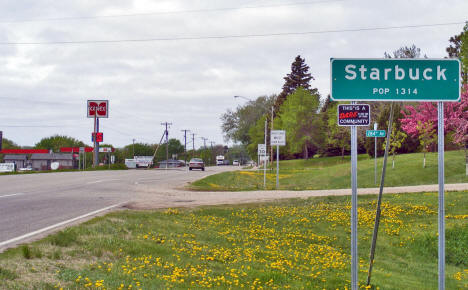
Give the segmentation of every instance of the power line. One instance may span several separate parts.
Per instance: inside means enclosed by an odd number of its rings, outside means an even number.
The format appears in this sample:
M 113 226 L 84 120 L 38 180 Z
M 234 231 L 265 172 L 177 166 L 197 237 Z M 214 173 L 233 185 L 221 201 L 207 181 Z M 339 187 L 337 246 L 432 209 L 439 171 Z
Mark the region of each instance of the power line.
M 150 16 L 173 14 L 203 13 L 206 12 L 217 12 L 237 10 L 255 9 L 264 8 L 269 8 L 286 7 L 297 6 L 310 5 L 333 2 L 340 2 L 346 0 L 323 0 L 319 1 L 315 1 L 299 2 L 279 4 L 261 5 L 238 7 L 211 8 L 203 9 L 181 10 L 152 12 L 140 13 L 122 14 L 106 15 L 84 16 L 61 17 L 51 18 L 25 19 L 15 20 L 8 20 L 0 21 L 1 24 L 19 23 L 38 22 L 60 21 L 79 20 L 90 20 L 104 18 L 118 18 L 127 17 Z
M 391 26 L 374 27 L 354 28 L 347 29 L 327 30 L 308 31 L 300 32 L 283 32 L 275 33 L 253 34 L 241 34 L 210 36 L 199 36 L 177 37 L 157 38 L 135 39 L 104 40 L 65 41 L 35 42 L 0 42 L 0 45 L 48 45 L 71 44 L 101 44 L 124 43 L 150 42 L 173 41 L 201 40 L 224 39 L 255 38 L 278 36 L 289 36 L 300 35 L 321 34 L 335 33 L 348 32 L 358 32 L 375 31 L 399 29 L 417 28 L 421 28 L 441 26 L 445 26 L 465 24 L 464 20 L 459 22 L 438 23 L 428 24 L 411 25 Z

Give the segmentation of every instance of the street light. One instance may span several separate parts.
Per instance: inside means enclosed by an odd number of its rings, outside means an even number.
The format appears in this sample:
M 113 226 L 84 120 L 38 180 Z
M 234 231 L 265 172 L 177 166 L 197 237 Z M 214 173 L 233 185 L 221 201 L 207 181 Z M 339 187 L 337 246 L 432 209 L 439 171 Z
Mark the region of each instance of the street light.
M 267 120 L 265 117 L 265 124 L 264 143 L 266 147 L 267 145 Z M 273 130 L 273 121 L 274 107 L 272 104 L 271 109 L 271 130 Z M 266 186 L 266 163 L 264 159 L 264 189 Z M 244 96 L 234 96 L 234 98 L 242 98 L 249 101 L 254 101 Z M 271 162 L 273 162 L 272 157 L 273 159 L 273 155 L 272 151 L 273 149 L 271 146 L 271 155 L 270 153 L 271 158 Z M 269 108 L 265 106 L 264 107 L 267 111 L 271 108 Z

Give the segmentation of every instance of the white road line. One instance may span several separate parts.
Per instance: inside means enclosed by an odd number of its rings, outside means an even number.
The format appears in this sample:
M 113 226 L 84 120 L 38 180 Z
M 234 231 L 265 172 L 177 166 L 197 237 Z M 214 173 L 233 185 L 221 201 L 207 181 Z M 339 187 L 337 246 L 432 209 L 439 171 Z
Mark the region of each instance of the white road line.
M 88 182 L 86 183 L 88 184 L 92 184 L 104 182 L 111 181 L 116 181 L 121 179 L 102 179 L 104 180 L 99 180 Z
M 0 196 L 0 198 L 8 197 L 22 195 L 25 193 L 16 193 L 14 194 L 4 195 Z
M 122 203 L 115 204 L 95 211 L 76 217 L 56 224 L 37 230 L 21 236 L 11 239 L 6 241 L 0 242 L 0 247 L 19 241 L 47 231 L 67 224 L 96 214 L 122 205 L 126 202 L 122 202 Z

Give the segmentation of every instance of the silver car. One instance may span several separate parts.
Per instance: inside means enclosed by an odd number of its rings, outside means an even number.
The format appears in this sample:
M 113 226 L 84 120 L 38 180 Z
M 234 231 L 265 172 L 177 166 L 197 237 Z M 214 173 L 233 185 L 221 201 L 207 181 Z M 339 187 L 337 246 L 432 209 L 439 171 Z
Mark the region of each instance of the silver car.
M 202 159 L 198 158 L 192 158 L 189 163 L 189 170 L 196 169 L 201 169 L 203 172 L 205 169 L 204 161 Z

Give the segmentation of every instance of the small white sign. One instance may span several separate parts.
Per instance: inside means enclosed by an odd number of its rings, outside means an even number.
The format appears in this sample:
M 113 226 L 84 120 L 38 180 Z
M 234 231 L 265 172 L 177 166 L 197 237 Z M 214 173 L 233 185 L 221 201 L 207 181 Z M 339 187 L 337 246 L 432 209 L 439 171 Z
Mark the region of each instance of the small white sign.
M 269 160 L 269 156 L 265 155 L 266 156 L 260 156 L 260 162 L 268 162 Z
M 100 153 L 108 153 L 112 152 L 112 148 L 110 147 L 100 147 L 99 150 Z
M 14 172 L 15 170 L 15 163 L 0 163 L 0 172 Z
M 266 144 L 258 144 L 258 155 L 261 156 L 265 156 L 266 154 Z
M 286 144 L 286 134 L 285 130 L 272 130 L 271 133 L 270 145 L 273 146 L 285 146 Z

